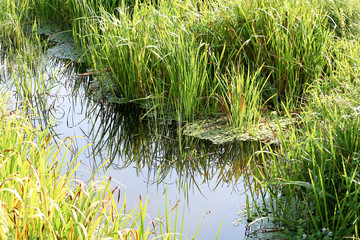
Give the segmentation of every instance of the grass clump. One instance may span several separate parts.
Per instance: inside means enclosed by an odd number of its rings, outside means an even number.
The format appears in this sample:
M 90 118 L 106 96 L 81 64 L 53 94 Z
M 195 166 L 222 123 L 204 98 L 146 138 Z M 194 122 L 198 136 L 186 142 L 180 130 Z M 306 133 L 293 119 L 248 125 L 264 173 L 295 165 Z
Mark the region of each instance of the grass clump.
M 265 102 L 270 109 L 279 111 L 287 108 L 292 111 L 297 110 L 301 104 L 307 88 L 316 80 L 328 74 L 329 62 L 326 54 L 333 38 L 332 30 L 327 27 L 328 19 L 326 12 L 307 1 L 264 2 L 260 1 L 226 1 L 193 2 L 179 1 L 161 1 L 157 5 L 137 3 L 131 13 L 124 8 L 118 8 L 115 15 L 102 10 L 97 14 L 79 19 L 76 25 L 77 41 L 81 43 L 89 64 L 99 76 L 98 80 L 103 88 L 105 94 L 117 98 L 133 99 L 150 98 L 155 100 L 152 106 L 165 106 L 176 111 L 184 121 L 191 120 L 200 113 L 210 116 L 220 114 L 227 117 L 228 123 L 240 128 L 246 128 L 253 125 L 252 114 L 262 108 Z M 246 98 L 245 107 L 253 110 L 241 114 L 242 104 L 236 103 L 241 97 L 236 94 L 232 95 L 231 85 L 238 90 L 242 87 L 233 81 L 235 71 L 239 74 L 246 72 L 252 73 L 245 76 L 243 87 L 248 95 L 256 95 L 256 98 Z M 250 77 L 255 73 L 261 77 L 257 78 Z M 265 85 L 262 79 L 267 79 Z
M 210 42 L 214 52 L 221 52 L 225 50 L 224 60 L 242 68 L 249 69 L 254 72 L 261 68 L 264 76 L 269 78 L 269 84 L 263 91 L 274 92 L 268 98 L 275 94 L 271 100 L 277 109 L 281 108 L 281 102 L 285 103 L 287 107 L 295 109 L 299 106 L 300 100 L 308 86 L 323 73 L 326 63 L 324 56 L 325 49 L 331 39 L 331 32 L 326 28 L 327 20 L 326 15 L 320 8 L 316 8 L 307 1 L 244 1 L 240 2 L 230 1 L 226 3 L 218 3 L 221 7 L 215 8 L 215 11 L 208 11 L 210 16 L 194 27 L 200 36 Z M 223 63 L 223 67 L 228 66 Z
M 198 44 L 194 36 L 186 30 L 186 23 L 179 19 L 184 10 L 174 10 L 176 3 L 164 3 L 157 8 L 151 5 L 136 5 L 132 14 L 119 8 L 117 16 L 104 12 L 98 17 L 88 19 L 84 22 L 80 21 L 81 26 L 85 23 L 87 27 L 81 28 L 80 36 L 81 44 L 87 51 L 88 63 L 101 75 L 98 79 L 101 86 L 105 86 L 105 91 L 118 98 L 133 99 L 150 98 L 154 100 L 153 106 L 165 104 L 178 111 L 184 119 L 189 119 L 202 110 L 208 110 L 203 106 L 209 106 L 209 101 L 212 91 L 216 90 L 215 82 L 209 79 L 207 67 L 210 61 L 208 54 L 208 46 L 204 43 Z

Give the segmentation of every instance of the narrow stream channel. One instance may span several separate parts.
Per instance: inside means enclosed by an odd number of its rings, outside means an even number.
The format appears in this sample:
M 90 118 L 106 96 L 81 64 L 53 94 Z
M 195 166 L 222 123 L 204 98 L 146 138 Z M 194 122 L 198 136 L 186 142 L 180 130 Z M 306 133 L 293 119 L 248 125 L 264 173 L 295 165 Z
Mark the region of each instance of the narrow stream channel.
M 244 239 L 248 233 L 245 220 L 237 221 L 240 217 L 238 212 L 244 209 L 246 200 L 244 179 L 249 179 L 246 173 L 248 159 L 257 149 L 257 144 L 240 142 L 224 145 L 214 145 L 206 141 L 179 136 L 177 124 L 172 122 L 155 122 L 151 118 L 143 117 L 146 111 L 132 104 L 109 105 L 95 94 L 85 90 L 90 88 L 88 79 L 76 77 L 80 68 L 74 65 L 67 66 L 67 62 L 44 58 L 40 61 L 44 64 L 31 78 L 41 77 L 46 79 L 49 88 L 47 92 L 34 91 L 32 104 L 38 114 L 34 119 L 34 123 L 43 127 L 52 124 L 52 129 L 59 142 L 69 137 L 73 138 L 71 149 L 73 156 L 86 145 L 93 144 L 82 151 L 76 160 L 82 162 L 81 171 L 77 171 L 77 178 L 85 181 L 108 159 L 104 169 L 97 172 L 97 177 L 101 178 L 105 172 L 112 178 L 112 186 L 120 185 L 122 201 L 126 195 L 128 210 L 132 209 L 138 205 L 140 195 L 142 199 L 148 198 L 147 215 L 151 218 L 157 218 L 165 213 L 165 205 L 169 212 L 179 200 L 177 225 L 180 230 L 183 213 L 184 235 L 191 240 L 202 222 L 196 240 L 215 239 L 219 229 L 218 239 Z M 21 99 L 14 85 L 16 72 L 6 56 L 1 61 L 0 74 L 1 84 L 6 91 L 11 90 L 10 100 L 17 106 L 21 106 Z

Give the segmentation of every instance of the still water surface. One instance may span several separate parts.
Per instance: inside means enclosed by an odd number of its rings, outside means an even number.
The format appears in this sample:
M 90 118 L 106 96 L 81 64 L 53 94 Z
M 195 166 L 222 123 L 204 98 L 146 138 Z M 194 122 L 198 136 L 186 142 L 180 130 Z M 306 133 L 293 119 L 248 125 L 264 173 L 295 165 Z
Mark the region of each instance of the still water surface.
M 234 222 L 239 218 L 238 211 L 244 208 L 245 200 L 244 180 L 250 178 L 242 174 L 246 169 L 247 160 L 257 149 L 256 144 L 239 142 L 225 145 L 214 145 L 209 142 L 190 138 L 179 135 L 180 126 L 173 122 L 155 121 L 143 115 L 147 112 L 134 104 L 110 105 L 97 95 L 93 85 L 90 78 L 79 78 L 77 74 L 86 70 L 73 65 L 67 66 L 66 62 L 48 59 L 45 55 L 42 60 L 43 66 L 25 77 L 30 82 L 40 77 L 47 81 L 48 90 L 43 92 L 36 91 L 37 86 L 33 86 L 33 104 L 39 116 L 34 118 L 34 123 L 43 127 L 52 124 L 59 143 L 68 137 L 73 137 L 71 148 L 73 156 L 81 149 L 89 144 L 80 154 L 76 160 L 83 163 L 81 170 L 76 173 L 78 178 L 85 181 L 108 159 L 104 169 L 97 172 L 97 177 L 101 178 L 106 173 L 108 177 L 112 176 L 112 186 L 121 186 L 121 201 L 126 196 L 128 210 L 138 206 L 140 195 L 142 199 L 148 198 L 148 218 L 157 218 L 165 212 L 165 205 L 170 211 L 180 199 L 178 207 L 179 216 L 177 221 L 179 227 L 184 213 L 184 228 L 183 233 L 188 239 L 192 239 L 202 221 L 196 240 L 214 239 L 221 225 L 220 231 L 217 239 L 244 239 L 246 234 L 246 221 Z M 11 69 L 5 56 L 1 62 L 0 75 L 2 84 L 6 90 L 11 90 L 11 98 L 15 105 L 21 104 L 21 97 L 12 83 L 18 76 Z

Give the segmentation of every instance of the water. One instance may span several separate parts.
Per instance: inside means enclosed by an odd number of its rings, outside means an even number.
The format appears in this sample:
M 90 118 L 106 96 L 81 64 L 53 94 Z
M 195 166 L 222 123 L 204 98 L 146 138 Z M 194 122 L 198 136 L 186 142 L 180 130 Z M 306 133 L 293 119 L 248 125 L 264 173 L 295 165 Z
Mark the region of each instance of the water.
M 243 223 L 236 227 L 232 224 L 238 217 L 237 213 L 245 202 L 244 190 L 241 176 L 235 176 L 232 171 L 238 171 L 238 175 L 242 169 L 236 166 L 237 160 L 226 157 L 235 152 L 235 146 L 218 147 L 205 142 L 196 141 L 188 142 L 184 138 L 182 155 L 180 152 L 176 126 L 162 126 L 156 130 L 154 124 L 146 120 L 140 121 L 141 115 L 141 109 L 134 110 L 135 106 L 127 106 L 133 110 L 131 111 L 124 106 L 106 109 L 105 107 L 88 105 L 89 109 L 80 107 L 88 104 L 82 102 L 82 94 L 77 94 L 77 99 L 71 98 L 61 106 L 71 116 L 71 120 L 66 120 L 67 124 L 57 125 L 57 132 L 62 132 L 66 135 L 80 136 L 84 134 L 89 137 L 77 138 L 77 150 L 81 148 L 90 142 L 94 143 L 95 147 L 86 149 L 78 158 L 94 171 L 103 161 L 106 154 L 105 148 L 113 144 L 111 164 L 107 167 L 107 174 L 120 183 L 127 196 L 129 210 L 139 203 L 140 194 L 144 199 L 148 195 L 148 215 L 154 218 L 158 218 L 158 207 L 163 214 L 165 210 L 164 192 L 167 188 L 168 211 L 180 200 L 178 209 L 180 216 L 185 208 L 184 235 L 190 237 L 194 235 L 203 218 L 203 222 L 196 239 L 214 239 L 223 220 L 223 222 L 218 239 L 243 239 L 245 235 L 245 227 Z M 180 158 L 184 155 L 188 155 L 190 160 Z M 85 173 L 81 177 L 85 179 L 90 175 Z M 98 152 L 96 156 L 91 155 L 92 151 Z M 93 113 L 86 117 L 88 112 Z M 160 176 L 161 182 L 157 182 Z
M 39 116 L 34 118 L 34 123 L 44 128 L 49 124 L 53 124 L 52 131 L 56 134 L 59 144 L 68 137 L 72 137 L 73 141 L 70 148 L 73 157 L 80 150 L 91 143 L 78 156 L 77 160 L 82 162 L 81 170 L 76 173 L 77 178 L 86 181 L 91 177 L 92 173 L 98 171 L 96 175 L 99 179 L 106 173 L 112 180 L 112 186 L 120 185 L 122 201 L 126 193 L 128 210 L 138 206 L 140 195 L 142 199 L 148 198 L 148 210 L 149 222 L 163 214 L 173 208 L 179 200 L 178 211 L 178 225 L 180 225 L 184 213 L 184 235 L 191 239 L 201 225 L 196 240 L 214 239 L 220 229 L 218 239 L 244 239 L 246 232 L 246 221 L 233 222 L 239 218 L 238 211 L 245 207 L 244 180 L 249 180 L 248 175 L 242 175 L 248 169 L 246 165 L 248 158 L 258 149 L 255 143 L 234 143 L 221 146 L 179 135 L 179 126 L 173 122 L 156 122 L 149 118 L 143 118 L 146 111 L 133 104 L 111 105 L 96 94 L 96 90 L 88 91 L 95 85 L 88 85 L 92 78 L 78 78 L 76 73 L 87 71 L 73 65 L 66 67 L 67 63 L 44 57 L 40 60 L 42 67 L 26 77 L 33 80 L 41 76 L 48 82 L 47 91 L 37 91 L 37 86 L 32 86 L 32 104 Z M 21 97 L 12 84 L 15 77 L 10 70 L 5 56 L 0 69 L 1 83 L 7 89 L 12 89 L 11 100 L 15 106 L 21 106 Z M 109 158 L 102 171 L 97 169 Z

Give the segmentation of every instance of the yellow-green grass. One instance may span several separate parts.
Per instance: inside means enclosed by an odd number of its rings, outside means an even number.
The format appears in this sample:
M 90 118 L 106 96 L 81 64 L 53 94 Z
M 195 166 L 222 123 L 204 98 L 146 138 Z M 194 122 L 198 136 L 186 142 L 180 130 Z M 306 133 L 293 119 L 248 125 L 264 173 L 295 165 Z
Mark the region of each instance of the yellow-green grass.
M 172 226 L 166 223 L 158 224 L 156 221 L 147 226 L 146 213 L 147 202 L 140 199 L 139 208 L 129 211 L 125 210 L 126 202 L 119 204 L 117 199 L 120 189 L 110 187 L 110 180 L 105 177 L 101 180 L 97 181 L 92 178 L 87 182 L 83 182 L 75 178 L 74 173 L 82 165 L 75 161 L 67 162 L 66 154 L 59 154 L 61 150 L 60 145 L 53 145 L 53 139 L 49 129 L 41 130 L 32 126 L 27 116 L 18 110 L 9 112 L 7 102 L 7 97 L 2 96 L 0 107 L 0 206 L 0 239 L 97 239 L 108 237 L 115 239 L 148 239 L 154 237 L 158 239 L 169 239 L 174 237 L 174 233 L 169 232 Z M 60 144 L 67 145 L 73 140 L 69 139 Z M 167 224 L 167 229 L 160 228 L 156 230 L 162 224 Z M 166 214 L 159 219 L 168 218 Z

